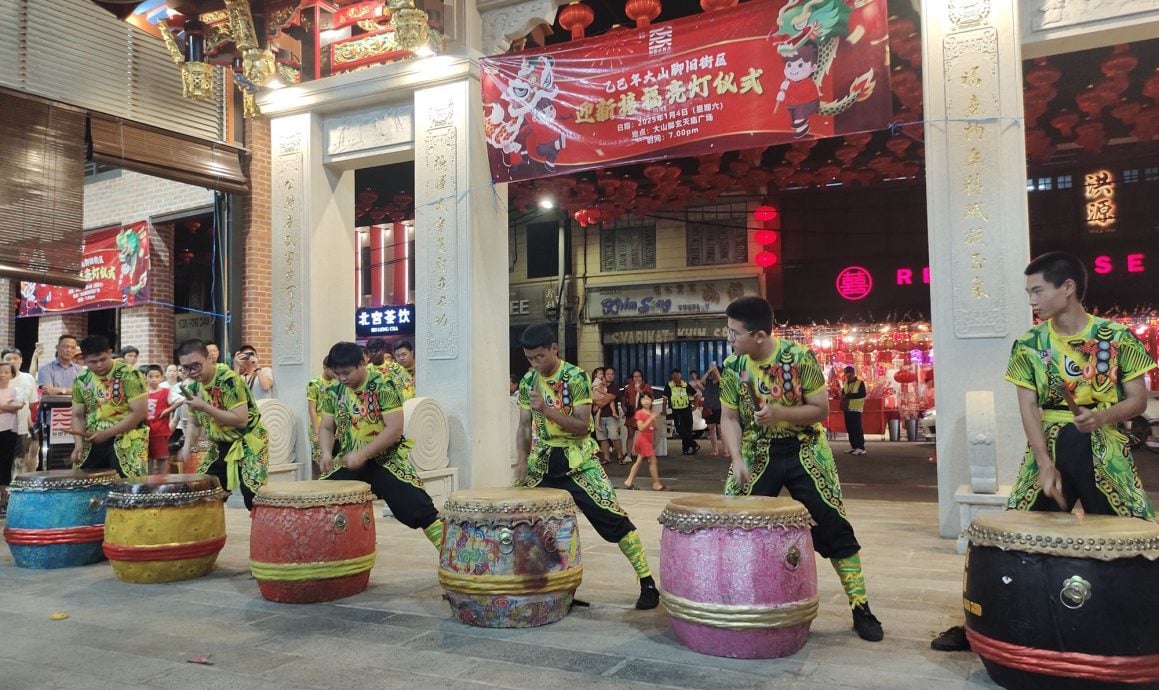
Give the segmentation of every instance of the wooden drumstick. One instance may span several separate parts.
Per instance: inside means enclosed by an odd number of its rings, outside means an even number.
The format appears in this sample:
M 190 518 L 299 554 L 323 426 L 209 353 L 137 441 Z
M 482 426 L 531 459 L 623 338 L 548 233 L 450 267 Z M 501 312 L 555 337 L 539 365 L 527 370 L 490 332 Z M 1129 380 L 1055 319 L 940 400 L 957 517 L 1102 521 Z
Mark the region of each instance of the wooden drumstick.
M 1072 414 L 1077 416 L 1081 412 L 1081 408 L 1078 405 L 1073 395 L 1068 388 L 1064 386 L 1062 389 L 1062 394 L 1065 402 L 1069 410 Z

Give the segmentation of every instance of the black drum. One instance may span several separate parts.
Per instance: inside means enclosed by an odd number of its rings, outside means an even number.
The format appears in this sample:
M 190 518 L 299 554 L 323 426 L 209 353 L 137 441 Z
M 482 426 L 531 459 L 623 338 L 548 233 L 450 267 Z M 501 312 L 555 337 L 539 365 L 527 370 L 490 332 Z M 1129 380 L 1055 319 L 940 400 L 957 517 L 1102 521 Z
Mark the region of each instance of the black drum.
M 967 636 L 973 649 L 981 658 L 992 679 L 1002 687 L 1039 690 L 1085 690 L 1096 688 L 1159 688 L 1159 545 L 1159 525 L 1139 519 L 1073 514 L 1007 511 L 982 514 L 969 526 L 964 585 Z

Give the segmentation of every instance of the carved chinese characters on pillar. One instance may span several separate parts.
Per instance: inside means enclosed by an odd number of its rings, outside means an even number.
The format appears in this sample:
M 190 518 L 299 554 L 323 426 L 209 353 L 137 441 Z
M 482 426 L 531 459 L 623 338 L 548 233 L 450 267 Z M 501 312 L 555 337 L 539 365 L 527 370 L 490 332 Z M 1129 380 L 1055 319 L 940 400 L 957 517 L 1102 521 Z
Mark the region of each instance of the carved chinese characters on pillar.
M 304 188 L 304 156 L 301 133 L 294 129 L 292 123 L 279 123 L 273 128 L 275 161 L 271 203 L 273 211 L 272 244 L 273 294 L 273 309 L 277 317 L 273 334 L 274 359 L 278 364 L 289 365 L 302 364 L 304 360 L 304 344 L 303 331 L 304 311 L 300 287 L 302 277 L 304 212 L 303 204 Z
M 947 171 L 950 180 L 949 215 L 954 246 L 951 273 L 955 335 L 961 338 L 1002 337 L 1006 335 L 1006 320 L 995 316 L 1005 312 L 1007 295 L 1000 238 L 1002 227 L 998 211 L 1001 150 L 1000 127 L 1011 125 L 998 119 L 1000 90 L 997 30 L 984 27 L 951 33 L 944 40 L 946 114 L 951 141 L 948 152 Z M 974 14 L 968 25 L 976 25 L 980 20 L 976 13 L 989 3 L 965 3 Z
M 457 357 L 459 316 L 457 310 L 458 263 L 457 258 L 458 209 L 457 144 L 457 129 L 451 122 L 454 105 L 448 104 L 445 108 L 432 108 L 428 119 L 434 126 L 425 134 L 424 163 L 428 171 L 426 198 L 433 199 L 430 226 L 419 230 L 431 233 L 429 258 L 430 288 L 427 298 L 426 339 L 425 349 L 430 359 L 453 359 Z

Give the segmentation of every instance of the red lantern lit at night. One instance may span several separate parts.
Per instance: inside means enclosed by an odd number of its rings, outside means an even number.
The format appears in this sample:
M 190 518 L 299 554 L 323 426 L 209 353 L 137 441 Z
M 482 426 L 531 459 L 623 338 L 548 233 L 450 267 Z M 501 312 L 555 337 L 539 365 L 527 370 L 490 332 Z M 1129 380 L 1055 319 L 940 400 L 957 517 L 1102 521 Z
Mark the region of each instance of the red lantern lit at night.
M 777 232 L 770 230 L 757 230 L 753 236 L 755 242 L 760 245 L 769 245 L 775 243 L 777 239 Z
M 779 214 L 775 207 L 767 205 L 761 205 L 756 208 L 753 213 L 754 217 L 757 221 L 764 222 L 775 220 Z
M 772 267 L 777 261 L 777 255 L 771 252 L 763 251 L 755 255 L 755 261 L 758 266 L 765 267 Z

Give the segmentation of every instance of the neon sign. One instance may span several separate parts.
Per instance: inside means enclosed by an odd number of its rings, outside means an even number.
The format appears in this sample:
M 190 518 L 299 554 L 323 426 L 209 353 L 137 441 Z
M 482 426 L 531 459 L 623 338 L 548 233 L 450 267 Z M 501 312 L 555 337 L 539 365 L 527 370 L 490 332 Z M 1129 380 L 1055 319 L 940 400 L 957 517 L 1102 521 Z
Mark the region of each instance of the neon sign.
M 868 270 L 859 266 L 848 266 L 838 274 L 836 281 L 836 288 L 839 295 L 848 301 L 855 301 L 865 298 L 872 289 L 873 283 L 872 276 Z
M 1141 273 L 1146 271 L 1144 253 L 1132 253 L 1126 255 L 1125 260 L 1126 272 L 1131 273 Z M 1112 257 L 1105 255 L 1101 255 L 1094 258 L 1094 273 L 1104 275 L 1112 273 L 1116 270 Z
M 1117 215 L 1117 205 L 1115 201 L 1115 192 L 1116 186 L 1113 172 L 1106 170 L 1101 170 L 1085 175 L 1084 193 L 1086 201 L 1086 223 L 1090 232 L 1095 233 L 1103 233 L 1115 231 L 1114 225 Z

